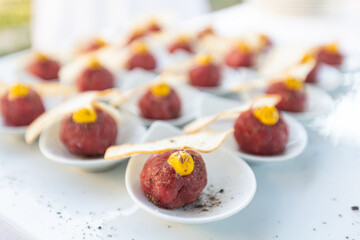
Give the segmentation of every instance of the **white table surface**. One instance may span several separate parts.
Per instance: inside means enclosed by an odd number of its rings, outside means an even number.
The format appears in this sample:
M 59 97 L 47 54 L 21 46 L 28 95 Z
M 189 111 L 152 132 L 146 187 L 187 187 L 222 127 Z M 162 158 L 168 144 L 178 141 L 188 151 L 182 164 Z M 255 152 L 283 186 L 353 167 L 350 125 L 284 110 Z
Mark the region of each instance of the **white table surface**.
M 0 240 L 17 239 L 7 237 L 13 235 L 14 229 L 31 239 L 41 240 L 74 239 L 241 239 L 247 240 L 292 239 L 360 239 L 360 211 L 352 211 L 351 206 L 360 206 L 360 148 L 344 144 L 335 145 L 315 131 L 308 129 L 309 143 L 304 153 L 295 159 L 287 162 L 251 165 L 256 176 L 258 185 L 257 192 L 252 202 L 241 212 L 227 219 L 209 224 L 190 225 L 168 222 L 152 216 L 142 210 L 138 210 L 127 194 L 124 182 L 125 162 L 109 172 L 99 173 L 88 173 L 58 165 L 46 159 L 39 151 L 37 144 L 27 145 L 22 138 L 11 136 L 0 136 L 0 219 Z M 239 14 L 245 8 L 235 7 L 208 17 L 218 20 L 216 25 L 220 28 L 225 19 L 238 18 Z M 0 64 L 0 77 L 4 77 L 7 67 Z

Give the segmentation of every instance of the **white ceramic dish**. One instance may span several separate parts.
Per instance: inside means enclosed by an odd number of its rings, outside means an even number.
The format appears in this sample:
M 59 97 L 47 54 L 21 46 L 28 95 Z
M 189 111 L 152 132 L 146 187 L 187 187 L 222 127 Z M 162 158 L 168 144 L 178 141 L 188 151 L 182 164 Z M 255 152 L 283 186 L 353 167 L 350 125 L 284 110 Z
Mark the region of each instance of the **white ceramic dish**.
M 41 133 L 39 141 L 39 146 L 40 150 L 44 156 L 53 161 L 64 165 L 72 167 L 76 167 L 88 171 L 92 171 L 94 172 L 107 170 L 113 167 L 117 164 L 126 159 L 120 159 L 112 161 L 107 161 L 102 157 L 87 159 L 71 153 L 66 148 L 61 141 L 59 137 L 59 133 L 60 121 L 50 126 Z M 146 130 L 137 119 L 124 113 L 122 120 L 118 126 L 118 137 L 116 142 L 117 144 L 124 143 L 135 143 L 140 141 L 142 136 Z
M 199 101 L 201 97 L 201 93 L 195 89 L 185 85 L 177 85 L 173 87 L 177 92 L 180 98 L 182 105 L 181 113 L 180 117 L 175 119 L 165 120 L 163 121 L 172 125 L 177 126 L 181 126 L 195 118 L 195 113 L 198 108 Z M 157 120 L 155 120 L 144 118 L 140 116 L 140 110 L 138 104 L 139 99 L 143 93 L 135 96 L 125 103 L 123 107 L 127 111 L 140 119 L 144 124 L 148 126 Z
M 15 127 L 5 125 L 2 117 L 0 112 L 0 134 L 13 135 L 24 135 L 26 130 L 27 126 L 23 126 Z M 43 98 L 43 101 L 45 109 L 50 109 L 60 103 L 63 99 L 62 97 L 47 97 Z
M 251 154 L 245 152 L 239 149 L 238 145 L 233 134 L 228 137 L 223 144 L 223 147 L 228 149 L 236 153 L 241 157 L 245 159 L 249 162 L 273 162 L 284 161 L 292 159 L 296 157 L 301 154 L 304 150 L 307 144 L 308 139 L 306 131 L 302 125 L 297 121 L 293 118 L 288 115 L 283 113 L 282 115 L 285 121 L 288 126 L 289 132 L 289 139 L 285 149 L 282 153 L 270 156 L 263 156 Z M 232 128 L 234 125 L 234 121 L 227 120 L 225 121 L 218 121 L 211 124 L 209 128 L 213 130 L 223 130 Z
M 198 90 L 206 92 L 212 94 L 222 96 L 231 93 L 231 91 L 232 87 L 236 86 L 243 82 L 245 82 L 249 80 L 254 79 L 258 77 L 258 73 L 254 70 L 250 68 L 243 68 L 235 69 L 228 67 L 224 66 L 222 69 L 222 80 L 220 85 L 216 87 L 196 87 Z
M 318 82 L 313 85 L 317 87 L 318 87 L 328 92 L 330 92 L 334 91 L 340 87 L 342 78 L 341 73 L 337 68 L 325 64 L 321 64 L 318 71 Z
M 169 210 L 160 208 L 155 205 L 146 198 L 140 184 L 140 175 L 143 166 L 149 155 L 138 155 L 131 158 L 126 169 L 125 179 L 126 187 L 131 198 L 144 210 L 151 214 L 163 219 L 175 222 L 186 223 L 203 223 L 215 221 L 228 217 L 238 212 L 249 204 L 255 194 L 256 188 L 256 179 L 250 167 L 240 158 L 233 154 L 229 151 L 221 147 L 214 152 L 202 155 L 206 164 L 208 176 L 208 183 L 201 195 L 199 200 L 183 208 Z M 149 129 L 143 140 L 146 141 L 151 141 L 175 135 L 181 134 L 182 132 L 168 124 L 161 122 L 155 122 Z M 206 207 L 206 200 L 208 200 L 209 196 L 213 196 L 218 203 L 211 207 Z M 205 205 L 205 208 L 198 208 L 201 204 Z
M 287 112 L 289 115 L 299 120 L 311 120 L 321 115 L 328 113 L 334 106 L 334 101 L 329 94 L 328 94 L 323 90 L 319 88 L 314 86 L 306 85 L 306 92 L 308 99 L 307 98 L 308 104 L 306 109 L 304 112 L 298 113 Z

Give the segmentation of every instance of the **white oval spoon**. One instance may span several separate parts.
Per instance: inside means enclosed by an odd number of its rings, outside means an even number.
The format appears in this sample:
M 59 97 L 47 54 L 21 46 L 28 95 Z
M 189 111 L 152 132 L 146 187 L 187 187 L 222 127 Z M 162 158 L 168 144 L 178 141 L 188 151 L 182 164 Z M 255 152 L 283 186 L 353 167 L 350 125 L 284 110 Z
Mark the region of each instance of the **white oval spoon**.
M 169 221 L 184 223 L 205 223 L 220 220 L 235 214 L 248 205 L 254 196 L 256 189 L 256 180 L 253 172 L 246 162 L 231 152 L 221 147 L 212 153 L 202 154 L 206 165 L 208 176 L 208 183 L 197 201 L 182 208 L 174 209 L 163 209 L 158 207 L 148 200 L 141 187 L 140 180 L 140 174 L 145 163 L 149 155 L 138 155 L 131 158 L 127 166 L 125 178 L 126 187 L 131 198 L 144 210 L 153 215 Z M 175 135 L 182 134 L 180 130 L 175 128 L 168 124 L 159 121 L 154 123 L 149 129 L 143 140 L 146 141 L 152 141 Z
M 83 157 L 72 153 L 68 151 L 68 150 L 60 140 L 59 135 L 60 121 L 50 126 L 42 132 L 40 136 L 39 143 L 40 150 L 44 156 L 53 161 L 67 166 L 76 167 L 88 171 L 94 171 L 94 172 L 107 170 L 113 167 L 120 162 L 126 159 L 119 159 L 112 161 L 106 161 L 103 157 L 89 158 Z M 126 143 L 135 143 L 140 141 L 142 136 L 146 130 L 138 120 L 131 116 L 124 114 L 122 120 L 118 125 L 118 137 L 116 141 L 117 144 Z

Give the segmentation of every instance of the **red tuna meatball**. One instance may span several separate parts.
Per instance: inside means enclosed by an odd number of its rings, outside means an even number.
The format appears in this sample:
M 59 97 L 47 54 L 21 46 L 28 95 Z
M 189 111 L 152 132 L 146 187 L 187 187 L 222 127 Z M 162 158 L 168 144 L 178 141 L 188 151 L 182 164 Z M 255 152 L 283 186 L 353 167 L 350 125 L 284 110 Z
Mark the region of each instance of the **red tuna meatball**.
M 153 88 L 148 90 L 140 99 L 138 103 L 141 112 L 141 116 L 145 118 L 161 120 L 173 119 L 179 117 L 181 113 L 181 101 L 176 91 L 168 86 L 169 90 L 165 90 L 169 93 L 164 95 L 166 96 L 162 96 L 158 94 L 154 94 Z
M 179 175 L 172 166 L 168 162 L 170 155 L 179 150 L 172 150 L 167 152 L 158 154 L 151 155 L 146 162 L 140 175 L 140 180 L 143 191 L 150 201 L 151 201 L 156 205 L 162 208 L 170 209 L 183 207 L 185 205 L 194 202 L 199 198 L 200 194 L 207 184 L 207 176 L 206 167 L 201 155 L 194 151 L 190 150 L 185 151 L 192 156 L 194 163 L 194 170 L 188 175 Z
M 162 29 L 161 25 L 157 22 L 155 21 L 151 21 L 147 29 L 147 32 L 153 33 L 156 32 L 160 32 Z
M 0 108 L 2 116 L 6 125 L 13 126 L 24 126 L 28 125 L 36 118 L 44 112 L 45 110 L 43 103 L 40 96 L 33 90 L 29 89 L 27 94 L 23 96 L 16 97 L 12 99 L 9 95 L 11 93 L 7 92 L 1 99 L 1 103 Z
M 45 56 L 41 55 L 41 56 L 37 57 L 33 60 L 29 64 L 27 67 L 27 71 L 33 75 L 34 75 L 44 80 L 54 80 L 58 78 L 58 73 L 60 69 L 60 65 L 57 61 L 50 59 Z
M 89 67 L 83 70 L 77 78 L 76 81 L 78 90 L 82 92 L 82 91 L 86 91 L 97 90 L 99 91 L 111 88 L 115 87 L 114 86 L 114 77 L 112 73 L 104 67 L 100 66 L 101 67 L 94 67 L 96 68 Z
M 280 115 L 279 121 L 273 125 L 266 125 L 256 118 L 253 113 L 253 109 L 251 109 L 241 114 L 235 122 L 234 128 L 235 130 L 234 135 L 237 142 L 241 150 L 252 154 L 263 155 L 273 155 L 282 152 L 285 148 L 289 136 L 287 124 L 283 120 Z
M 219 66 L 218 66 L 214 64 L 210 64 L 206 65 L 200 65 L 196 66 L 189 70 L 189 78 L 190 84 L 194 86 L 207 87 L 212 87 L 217 86 L 220 84 L 221 78 L 220 70 Z
M 318 77 L 319 65 L 320 65 L 318 61 L 317 61 L 314 67 L 308 74 L 305 79 L 305 82 L 308 83 L 316 83 L 318 79 Z
M 304 89 L 300 90 L 289 89 L 288 87 L 287 87 L 285 82 L 281 81 L 282 82 L 277 82 L 270 85 L 266 92 L 266 93 L 271 94 L 275 94 L 280 95 L 281 99 L 279 103 L 275 106 L 279 109 L 284 111 L 295 112 L 302 112 L 306 109 L 307 103 L 307 97 L 306 93 Z
M 99 156 L 104 154 L 107 148 L 115 144 L 117 136 L 118 131 L 116 122 L 110 115 L 106 113 L 101 110 L 96 109 L 96 113 L 97 117 L 95 122 L 85 123 L 78 123 L 73 120 L 73 115 L 68 116 L 61 121 L 59 133 L 62 142 L 70 152 L 81 155 L 90 156 Z
M 181 50 L 185 51 L 189 53 L 193 53 L 193 51 L 191 45 L 187 42 L 176 42 L 174 43 L 168 47 L 168 51 L 171 53 L 175 53 L 176 51 Z
M 244 52 L 237 50 L 239 49 L 234 49 L 226 56 L 225 63 L 230 67 L 234 68 L 245 67 L 249 67 L 253 66 L 253 62 L 254 54 L 251 52 Z
M 83 47 L 82 46 L 81 52 L 84 53 L 88 53 L 99 49 L 107 45 L 107 43 L 101 39 L 99 38 L 97 39 L 95 39 Z
M 141 68 L 150 71 L 154 70 L 156 67 L 156 60 L 152 54 L 150 53 L 145 53 L 141 54 L 134 54 L 128 61 L 127 67 L 129 71 L 135 68 Z
M 324 48 L 321 48 L 317 53 L 317 57 L 318 61 L 329 65 L 335 66 L 339 66 L 342 64 L 343 60 L 343 56 L 340 52 L 336 51 L 330 51 Z

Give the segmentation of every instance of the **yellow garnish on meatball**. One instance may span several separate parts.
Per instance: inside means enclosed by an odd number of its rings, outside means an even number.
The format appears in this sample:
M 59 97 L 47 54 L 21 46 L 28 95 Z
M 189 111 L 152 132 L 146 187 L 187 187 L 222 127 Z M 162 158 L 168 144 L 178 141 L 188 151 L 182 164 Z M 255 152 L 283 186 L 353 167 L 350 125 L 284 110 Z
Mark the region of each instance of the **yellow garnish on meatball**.
M 334 43 L 331 43 L 325 46 L 325 48 L 328 52 L 333 53 L 337 53 L 339 52 L 339 48 L 337 43 L 336 42 L 332 42 Z
M 156 85 L 151 88 L 152 93 L 156 96 L 161 97 L 165 97 L 169 95 L 171 91 L 171 89 L 169 85 L 163 82 L 161 83 Z
M 249 45 L 243 41 L 239 41 L 236 46 L 239 51 L 245 53 L 250 52 L 251 49 Z
M 261 122 L 266 125 L 275 125 L 279 120 L 279 113 L 275 106 L 263 106 L 261 107 L 255 108 L 253 111 L 254 116 Z
M 132 51 L 137 54 L 143 54 L 148 52 L 148 50 L 146 44 L 142 42 L 136 41 L 138 42 L 135 42 L 132 46 Z
M 314 58 L 316 58 L 313 53 L 307 52 L 309 53 L 304 54 L 304 56 L 302 58 L 301 63 L 308 63 L 312 61 L 313 61 L 317 60 Z
M 79 123 L 92 123 L 96 121 L 97 119 L 97 114 L 95 110 L 87 108 L 83 108 L 73 113 L 73 114 L 72 118 L 74 122 Z
M 88 66 L 93 69 L 101 67 L 101 65 L 99 61 L 97 60 L 99 59 L 94 58 L 90 58 L 89 63 L 88 61 Z
M 194 161 L 191 155 L 188 153 L 184 151 L 178 151 L 171 154 L 168 160 L 169 164 L 173 167 L 178 174 L 183 176 L 191 174 L 191 173 L 194 169 Z
M 27 96 L 28 95 L 30 90 L 29 87 L 26 86 L 21 84 L 17 84 L 11 87 L 10 87 L 9 91 L 9 95 L 8 95 L 10 99 L 14 99 Z
M 190 39 L 188 35 L 180 35 L 177 37 L 177 41 L 181 43 L 185 43 L 189 41 L 189 39 Z
M 203 66 L 211 64 L 213 60 L 211 56 L 212 55 L 201 54 L 203 55 L 199 55 L 195 57 L 197 58 L 195 60 L 198 65 Z
M 291 90 L 299 91 L 303 90 L 304 86 L 303 82 L 300 80 L 296 78 L 290 77 L 286 77 L 285 82 L 286 87 Z

